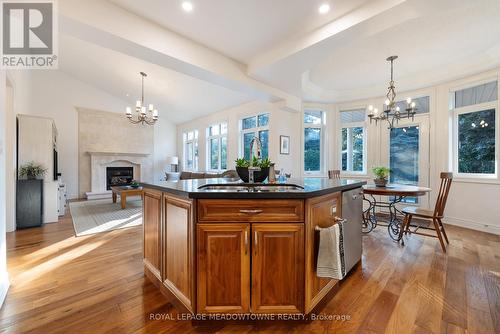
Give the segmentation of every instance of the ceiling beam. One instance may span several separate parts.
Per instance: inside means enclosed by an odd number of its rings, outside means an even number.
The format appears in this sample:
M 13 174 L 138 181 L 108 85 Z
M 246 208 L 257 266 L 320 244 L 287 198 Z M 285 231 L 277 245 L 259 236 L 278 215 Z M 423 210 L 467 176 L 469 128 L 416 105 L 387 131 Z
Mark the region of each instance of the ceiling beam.
M 215 51 L 210 49 L 125 10 L 107 1 L 91 0 L 66 0 L 59 2 L 60 19 L 59 23 L 62 32 L 75 37 L 173 70 L 247 95 L 256 99 L 274 102 L 283 100 L 288 108 L 294 110 L 301 110 L 301 100 L 297 97 L 286 93 L 252 78 L 247 75 L 245 66 Z

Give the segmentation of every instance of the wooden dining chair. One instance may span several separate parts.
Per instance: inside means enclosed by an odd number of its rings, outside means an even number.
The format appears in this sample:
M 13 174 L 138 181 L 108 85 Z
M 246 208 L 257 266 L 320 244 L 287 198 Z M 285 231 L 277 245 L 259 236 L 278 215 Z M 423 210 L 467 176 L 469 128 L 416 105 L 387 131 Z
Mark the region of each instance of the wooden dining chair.
M 329 179 L 340 179 L 340 170 L 330 170 L 329 169 L 328 174 Z
M 438 238 L 440 242 L 443 252 L 447 253 L 444 241 L 449 245 L 449 241 L 442 220 L 447 200 L 453 177 L 453 173 L 443 172 L 440 174 L 441 182 L 434 210 L 433 211 L 429 210 L 421 209 L 417 207 L 406 207 L 401 210 L 405 215 L 402 227 L 400 231 L 400 240 L 402 240 L 403 233 L 408 234 L 416 234 Z M 414 216 L 421 219 L 432 220 L 434 228 L 417 226 L 413 231 L 410 229 L 411 225 L 411 221 Z M 418 232 L 418 229 L 434 230 L 437 235 Z

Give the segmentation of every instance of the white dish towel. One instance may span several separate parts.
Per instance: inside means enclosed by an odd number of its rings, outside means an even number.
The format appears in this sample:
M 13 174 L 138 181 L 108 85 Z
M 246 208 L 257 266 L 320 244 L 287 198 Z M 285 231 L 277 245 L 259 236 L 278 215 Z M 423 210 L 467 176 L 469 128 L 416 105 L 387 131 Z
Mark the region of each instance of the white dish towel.
M 317 267 L 317 276 L 324 278 L 331 278 L 339 280 L 343 279 L 346 274 L 344 256 L 344 247 L 343 222 L 340 222 L 327 228 L 319 228 L 320 237 Z

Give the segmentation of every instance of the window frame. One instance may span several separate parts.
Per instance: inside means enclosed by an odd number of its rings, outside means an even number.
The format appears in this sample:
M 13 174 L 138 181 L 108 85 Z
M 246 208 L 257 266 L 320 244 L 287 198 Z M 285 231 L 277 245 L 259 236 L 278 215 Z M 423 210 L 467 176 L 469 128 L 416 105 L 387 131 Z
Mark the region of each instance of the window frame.
M 338 126 L 337 129 L 339 134 L 338 137 L 339 142 L 338 148 L 339 168 L 341 175 L 346 176 L 364 176 L 368 175 L 368 171 L 367 167 L 368 161 L 368 152 L 367 148 L 368 144 L 367 138 L 368 138 L 367 114 L 366 113 L 367 105 L 362 106 L 355 106 L 347 108 L 345 107 L 338 110 L 338 118 L 337 122 Z M 356 128 L 360 126 L 363 130 L 363 171 L 358 171 L 342 170 L 342 129 L 347 128 Z M 347 112 L 356 110 L 360 110 L 365 109 L 365 116 L 364 121 L 359 122 L 355 122 L 343 124 L 341 121 L 341 112 Z
M 269 126 L 272 116 L 270 112 L 259 112 L 259 113 L 242 116 L 239 121 L 239 139 L 240 143 L 239 148 L 239 157 L 244 158 L 245 151 L 244 142 L 244 135 L 250 133 L 254 133 L 254 137 L 258 137 L 260 140 L 260 131 L 268 131 L 268 138 L 270 138 L 270 131 Z M 243 120 L 249 118 L 256 118 L 256 127 L 251 128 L 247 129 L 243 129 Z M 268 116 L 268 121 L 267 125 L 263 126 L 259 126 L 258 119 L 259 115 L 265 115 L 266 113 Z M 270 154 L 269 149 L 269 140 L 268 143 L 268 148 L 267 146 L 268 158 Z
M 498 100 L 497 101 L 485 102 L 485 103 L 470 105 L 463 107 L 451 109 L 452 125 L 452 168 L 453 174 L 456 178 L 466 180 L 498 180 L 498 176 L 499 140 L 500 136 L 498 127 L 500 122 Z M 460 115 L 470 113 L 483 111 L 492 109 L 495 110 L 495 172 L 487 174 L 473 173 L 460 173 L 458 169 L 458 120 Z M 454 96 L 455 90 L 450 94 L 453 101 L 450 105 L 454 107 Z M 476 84 L 467 87 L 473 87 L 478 85 Z
M 302 117 L 302 171 L 305 177 L 321 177 L 325 176 L 326 164 L 327 159 L 325 155 L 326 149 L 326 133 L 327 129 L 326 124 L 326 118 L 327 116 L 325 108 L 311 106 L 307 106 L 303 108 Z M 307 128 L 312 129 L 320 129 L 320 171 L 305 171 L 305 131 Z M 321 124 L 306 123 L 304 119 L 305 115 L 309 111 L 320 111 L 322 118 Z
M 214 172 L 219 172 L 227 170 L 227 143 L 228 123 L 224 121 L 225 122 L 216 123 L 208 126 L 206 130 L 206 161 L 207 171 Z M 211 163 L 211 142 L 214 138 L 218 140 L 218 168 L 213 170 Z M 222 140 L 224 137 L 226 140 L 226 169 L 222 169 Z M 219 135 L 211 135 L 209 130 L 213 127 L 219 127 Z M 224 123 L 226 126 L 226 132 L 222 135 L 222 126 Z
M 199 131 L 195 129 L 191 130 L 183 131 L 182 137 L 183 135 L 183 170 L 185 171 L 189 171 L 193 172 L 198 171 L 199 165 L 199 152 L 198 153 L 197 155 L 196 152 L 196 148 L 199 151 L 199 135 Z M 187 145 L 190 143 L 194 144 L 193 145 L 193 168 L 188 168 L 187 165 Z M 193 133 L 193 137 L 192 139 L 188 139 L 188 133 L 189 133 L 191 132 Z

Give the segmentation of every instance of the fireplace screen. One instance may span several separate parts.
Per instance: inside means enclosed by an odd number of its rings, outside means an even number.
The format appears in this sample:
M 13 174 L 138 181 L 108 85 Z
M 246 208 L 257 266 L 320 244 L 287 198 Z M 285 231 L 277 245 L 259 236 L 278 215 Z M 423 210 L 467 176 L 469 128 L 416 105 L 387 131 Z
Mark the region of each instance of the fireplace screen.
M 106 167 L 107 181 L 107 190 L 110 190 L 112 186 L 121 186 L 128 185 L 132 182 L 133 178 L 133 167 Z

